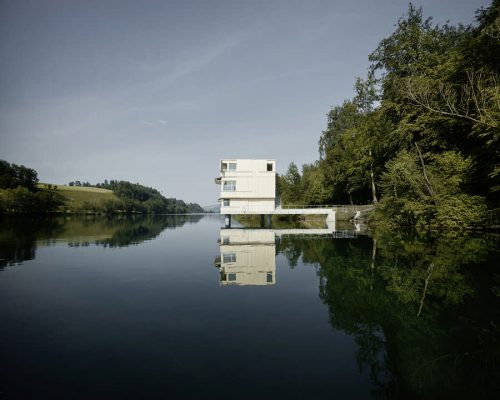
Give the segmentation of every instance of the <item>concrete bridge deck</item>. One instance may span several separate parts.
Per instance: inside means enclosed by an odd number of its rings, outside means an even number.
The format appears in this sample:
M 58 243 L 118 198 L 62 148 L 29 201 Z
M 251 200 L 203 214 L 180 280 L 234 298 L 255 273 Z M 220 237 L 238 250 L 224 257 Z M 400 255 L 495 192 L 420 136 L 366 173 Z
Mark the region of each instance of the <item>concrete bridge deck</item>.
M 231 226 L 231 215 L 261 215 L 261 226 L 270 225 L 270 217 L 273 215 L 326 215 L 326 222 L 328 226 L 338 220 L 347 220 L 359 218 L 363 213 L 371 211 L 374 209 L 374 205 L 371 204 L 367 205 L 346 205 L 296 206 L 279 206 L 272 210 L 235 211 L 228 213 L 224 213 L 226 216 L 226 226 Z M 265 221 L 266 217 L 268 219 L 267 224 Z
M 311 206 L 307 205 L 289 206 L 276 206 L 274 213 L 277 214 L 326 214 L 332 211 L 338 212 L 348 213 L 363 212 L 370 211 L 374 209 L 374 204 L 367 204 L 365 205 L 325 205 Z
M 327 215 L 336 212 L 336 210 L 331 208 L 277 208 L 270 213 L 273 215 L 323 215 L 323 214 Z
M 327 215 L 333 212 L 340 214 L 351 214 L 353 215 L 357 212 L 366 212 L 374 209 L 374 205 L 371 204 L 367 205 L 329 205 L 311 206 L 307 205 L 289 206 L 278 206 L 273 209 L 254 209 L 250 210 L 242 209 L 229 210 L 226 212 L 222 212 L 222 214 L 229 215 Z

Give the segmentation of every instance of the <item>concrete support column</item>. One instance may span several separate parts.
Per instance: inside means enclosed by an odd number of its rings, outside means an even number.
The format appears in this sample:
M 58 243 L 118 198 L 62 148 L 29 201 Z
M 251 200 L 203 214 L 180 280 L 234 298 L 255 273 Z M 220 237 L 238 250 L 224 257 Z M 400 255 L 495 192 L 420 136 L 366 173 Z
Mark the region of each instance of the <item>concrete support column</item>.
M 332 211 L 327 214 L 326 221 L 325 220 L 328 229 L 331 229 L 332 231 L 336 231 L 336 211 Z
M 225 217 L 225 228 L 231 228 L 231 216 L 230 214 L 226 214 Z

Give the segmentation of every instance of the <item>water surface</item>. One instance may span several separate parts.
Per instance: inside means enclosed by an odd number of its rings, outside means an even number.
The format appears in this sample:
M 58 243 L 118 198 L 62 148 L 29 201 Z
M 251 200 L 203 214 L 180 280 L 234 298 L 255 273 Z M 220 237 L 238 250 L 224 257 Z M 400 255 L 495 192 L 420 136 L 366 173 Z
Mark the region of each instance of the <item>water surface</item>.
M 125 218 L 8 219 L 0 224 L 0 353 L 1 360 L 0 389 L 3 398 L 211 398 L 437 398 L 489 398 L 498 393 L 499 311 L 498 239 L 487 236 L 450 237 L 424 242 L 381 233 L 372 237 L 351 232 L 308 232 L 277 229 L 222 229 L 223 221 L 219 216 L 169 216 Z

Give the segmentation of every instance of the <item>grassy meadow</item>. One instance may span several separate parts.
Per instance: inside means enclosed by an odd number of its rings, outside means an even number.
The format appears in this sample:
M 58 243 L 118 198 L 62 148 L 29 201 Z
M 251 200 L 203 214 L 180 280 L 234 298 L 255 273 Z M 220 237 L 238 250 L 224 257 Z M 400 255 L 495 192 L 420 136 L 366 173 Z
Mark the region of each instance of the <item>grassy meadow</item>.
M 62 196 L 63 196 L 66 202 L 66 206 L 71 209 L 80 209 L 87 203 L 98 205 L 107 200 L 119 200 L 117 196 L 110 190 L 106 189 L 91 187 L 83 187 L 60 185 L 41 183 L 37 185 L 39 189 L 48 189 L 48 184 L 54 190 Z

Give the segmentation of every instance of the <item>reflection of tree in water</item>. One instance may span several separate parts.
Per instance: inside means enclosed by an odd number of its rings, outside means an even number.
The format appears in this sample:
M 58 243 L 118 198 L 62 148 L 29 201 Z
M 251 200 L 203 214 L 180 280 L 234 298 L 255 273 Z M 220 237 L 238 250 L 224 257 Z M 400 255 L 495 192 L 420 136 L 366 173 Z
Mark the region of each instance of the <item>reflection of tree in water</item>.
M 55 237 L 61 230 L 61 223 L 56 219 L 37 216 L 28 216 L 24 217 L 4 217 L 0 219 L 0 270 L 6 266 L 18 264 L 26 260 L 31 260 L 35 258 L 36 250 L 36 240 L 41 237 Z
M 187 223 L 198 223 L 203 216 L 201 215 L 172 215 L 164 216 L 139 215 L 135 216 L 127 216 L 120 218 L 113 218 L 99 219 L 87 222 L 87 226 L 97 227 L 102 231 L 112 231 L 111 237 L 105 238 L 94 238 L 92 241 L 88 240 L 83 240 L 72 241 L 68 243 L 71 247 L 86 246 L 91 244 L 100 245 L 104 247 L 121 247 L 138 244 L 145 241 L 155 239 L 164 229 L 174 229 L 182 226 Z
M 35 258 L 37 245 L 51 245 L 58 241 L 65 241 L 72 247 L 96 245 L 107 247 L 121 247 L 140 243 L 144 241 L 154 239 L 164 230 L 180 227 L 187 223 L 197 223 L 203 217 L 199 215 L 187 216 L 189 215 L 162 216 L 138 215 L 132 216 L 100 217 L 96 216 L 50 217 L 19 217 L 3 219 L 0 223 L 0 269 L 6 266 L 18 264 Z
M 320 297 L 328 305 L 331 325 L 355 337 L 358 348 L 357 358 L 360 368 L 369 368 L 373 384 L 373 395 L 382 398 L 442 398 L 470 396 L 483 397 L 496 393 L 499 378 L 498 277 L 494 268 L 499 245 L 494 239 L 474 237 L 444 238 L 426 242 L 381 234 L 373 240 L 369 238 L 350 240 L 286 238 L 279 245 L 279 251 L 289 258 L 292 265 L 301 257 L 305 263 L 315 265 L 320 281 Z

